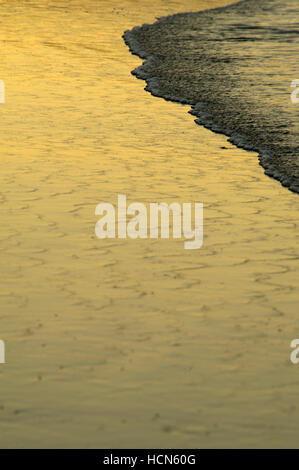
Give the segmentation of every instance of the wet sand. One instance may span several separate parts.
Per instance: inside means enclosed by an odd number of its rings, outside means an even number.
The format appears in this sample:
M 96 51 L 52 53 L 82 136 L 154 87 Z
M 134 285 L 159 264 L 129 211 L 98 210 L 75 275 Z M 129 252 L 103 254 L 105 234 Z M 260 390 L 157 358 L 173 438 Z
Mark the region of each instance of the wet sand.
M 230 2 L 165 2 L 159 0 L 137 2 L 89 1 L 52 2 L 46 7 L 41 2 L 3 1 L 0 6 L 4 21 L 0 39 L 6 50 L 1 72 L 6 85 L 6 104 L 0 106 L 2 116 L 1 153 L 1 311 L 0 338 L 6 342 L 6 365 L 0 365 L 0 447 L 126 447 L 133 448 L 298 447 L 299 412 L 298 407 L 299 367 L 290 363 L 290 341 L 298 336 L 298 197 L 264 175 L 255 155 L 233 147 L 225 138 L 196 125 L 184 106 L 153 98 L 129 72 L 142 62 L 130 54 L 121 37 L 124 30 L 164 15 L 225 4 Z M 194 253 L 183 249 L 183 240 L 98 240 L 94 235 L 95 207 L 101 201 L 116 203 L 117 193 L 127 194 L 128 201 L 153 202 L 203 202 L 205 208 L 204 247 Z

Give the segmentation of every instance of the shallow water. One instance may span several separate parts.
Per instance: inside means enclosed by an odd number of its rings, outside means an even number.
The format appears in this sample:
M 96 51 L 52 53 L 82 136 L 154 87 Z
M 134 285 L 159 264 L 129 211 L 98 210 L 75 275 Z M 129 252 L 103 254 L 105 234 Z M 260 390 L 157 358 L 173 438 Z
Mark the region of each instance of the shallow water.
M 291 83 L 297 78 L 299 53 L 299 0 L 265 0 L 244 0 L 235 5 L 216 10 L 197 13 L 181 14 L 165 18 L 151 26 L 147 25 L 127 32 L 125 38 L 132 49 L 143 57 L 150 57 L 150 61 L 134 72 L 138 77 L 147 79 L 148 88 L 155 95 L 192 105 L 192 112 L 199 118 L 197 122 L 205 124 L 207 127 L 230 136 L 232 142 L 244 148 L 259 151 L 260 161 L 266 170 L 266 174 L 274 177 L 293 191 L 299 193 L 299 106 L 291 101 Z
M 290 341 L 298 336 L 298 197 L 267 177 L 256 163 L 256 155 L 234 147 L 222 136 L 195 125 L 183 106 L 157 99 L 144 92 L 144 83 L 129 74 L 141 61 L 130 54 L 122 39 L 123 31 L 172 13 L 222 4 L 226 2 L 139 1 L 123 1 L 120 7 L 117 1 L 7 1 L 0 3 L 2 58 L 0 78 L 6 81 L 6 103 L 0 106 L 2 129 L 0 141 L 1 157 L 1 294 L 0 337 L 6 344 L 6 365 L 0 364 L 0 447 L 261 447 L 265 446 L 298 447 L 299 412 L 298 407 L 299 368 L 290 362 Z M 183 249 L 183 240 L 98 240 L 94 235 L 95 207 L 101 201 L 116 203 L 117 193 L 127 194 L 129 201 L 152 202 L 204 202 L 204 247 L 192 253 Z

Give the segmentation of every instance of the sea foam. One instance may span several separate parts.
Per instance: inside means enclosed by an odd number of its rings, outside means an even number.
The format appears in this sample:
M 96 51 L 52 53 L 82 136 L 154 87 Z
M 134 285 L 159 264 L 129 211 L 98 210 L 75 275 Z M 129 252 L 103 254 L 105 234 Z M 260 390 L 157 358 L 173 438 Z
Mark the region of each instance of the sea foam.
M 124 40 L 132 52 L 145 60 L 143 65 L 134 70 L 133 74 L 147 82 L 146 90 L 159 97 L 191 106 L 190 113 L 196 116 L 196 122 L 212 130 L 229 136 L 231 142 L 243 148 L 258 152 L 260 162 L 266 174 L 278 180 L 292 191 L 299 193 L 299 150 L 298 123 L 299 105 L 292 103 L 291 96 L 292 91 L 291 83 L 299 77 L 298 57 L 299 45 L 299 0 L 257 0 L 243 0 L 231 6 L 202 11 L 198 13 L 183 13 L 161 18 L 152 25 L 145 24 L 124 33 Z

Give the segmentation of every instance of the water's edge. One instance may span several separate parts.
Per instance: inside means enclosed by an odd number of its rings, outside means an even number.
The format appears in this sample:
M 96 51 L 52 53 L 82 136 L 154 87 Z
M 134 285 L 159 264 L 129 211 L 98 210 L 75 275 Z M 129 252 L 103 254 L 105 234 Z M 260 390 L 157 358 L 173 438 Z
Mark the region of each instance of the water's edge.
M 281 183 L 281 185 L 293 192 L 299 194 L 299 188 L 286 179 L 284 175 L 279 175 L 276 170 L 275 166 L 271 164 L 271 155 L 270 151 L 253 145 L 244 135 L 237 135 L 233 132 L 221 127 L 213 121 L 215 118 L 212 113 L 210 108 L 203 102 L 197 102 L 195 105 L 184 98 L 163 93 L 159 88 L 159 83 L 157 78 L 153 79 L 148 77 L 147 70 L 151 63 L 156 57 L 146 52 L 140 45 L 133 34 L 149 24 L 144 25 L 135 27 L 131 30 L 125 31 L 122 37 L 125 43 L 128 47 L 131 53 L 140 57 L 144 62 L 130 73 L 139 79 L 143 80 L 147 83 L 145 90 L 151 93 L 153 96 L 165 99 L 165 100 L 191 106 L 190 114 L 196 116 L 195 123 L 204 127 L 212 131 L 229 137 L 229 142 L 242 149 L 258 153 L 259 164 L 265 169 L 264 173 L 268 176 L 273 178 Z M 240 0 L 240 1 L 221 7 L 199 11 L 198 13 L 202 13 L 205 11 L 222 11 L 247 2 L 247 0 Z M 167 20 L 172 17 L 177 16 L 182 16 L 189 13 L 185 12 L 158 18 L 153 24 L 160 23 Z M 195 110 L 196 105 L 200 105 L 200 112 Z

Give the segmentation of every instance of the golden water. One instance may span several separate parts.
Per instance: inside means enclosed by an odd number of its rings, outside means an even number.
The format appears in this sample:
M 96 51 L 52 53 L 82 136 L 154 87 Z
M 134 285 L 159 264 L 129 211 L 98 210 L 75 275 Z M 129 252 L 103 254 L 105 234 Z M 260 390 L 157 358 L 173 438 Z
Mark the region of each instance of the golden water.
M 0 365 L 0 447 L 9 447 L 291 447 L 298 447 L 299 411 L 298 407 L 299 367 L 290 363 L 290 341 L 298 336 L 298 197 L 264 175 L 255 155 L 235 148 L 223 138 L 195 125 L 185 107 L 153 98 L 129 72 L 141 62 L 129 53 L 121 38 L 124 30 L 167 14 L 230 3 L 226 1 L 150 1 L 56 0 L 0 1 L 2 58 L 0 77 L 6 84 L 6 103 L 1 105 L 1 288 L 0 337 L 6 344 L 6 364 Z M 116 203 L 118 193 L 126 194 L 129 202 L 204 202 L 204 247 L 197 251 L 184 251 L 183 240 L 98 240 L 94 235 L 95 207 L 101 201 Z

